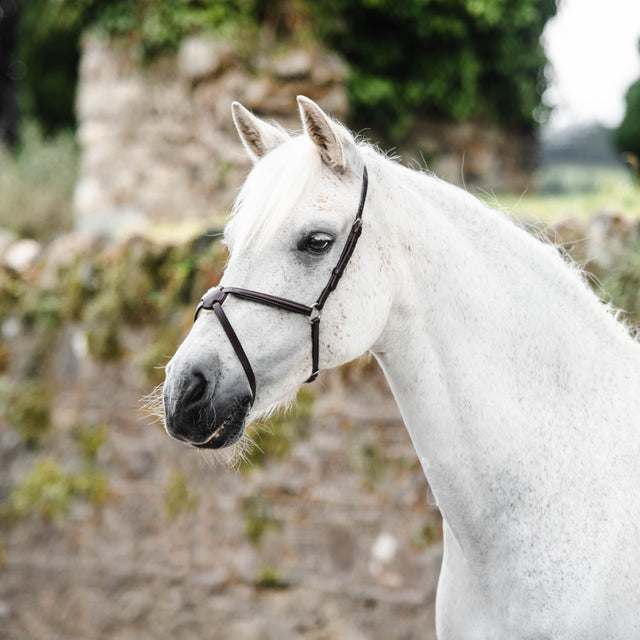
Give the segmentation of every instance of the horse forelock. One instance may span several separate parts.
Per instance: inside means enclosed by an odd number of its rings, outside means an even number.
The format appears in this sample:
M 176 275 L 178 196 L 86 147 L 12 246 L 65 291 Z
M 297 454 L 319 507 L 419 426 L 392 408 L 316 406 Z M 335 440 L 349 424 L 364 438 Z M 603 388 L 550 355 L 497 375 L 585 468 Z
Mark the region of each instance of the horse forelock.
M 245 247 L 248 243 L 261 244 L 267 243 L 284 225 L 314 179 L 319 177 L 322 167 L 321 157 L 313 143 L 305 136 L 299 136 L 288 141 L 268 154 L 257 162 L 248 176 L 232 208 L 229 223 L 225 232 L 226 242 Z

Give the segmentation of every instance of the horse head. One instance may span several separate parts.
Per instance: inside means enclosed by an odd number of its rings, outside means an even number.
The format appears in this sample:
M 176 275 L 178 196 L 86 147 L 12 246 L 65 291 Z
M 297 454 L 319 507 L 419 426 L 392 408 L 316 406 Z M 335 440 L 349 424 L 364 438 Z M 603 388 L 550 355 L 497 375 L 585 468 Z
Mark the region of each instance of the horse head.
M 332 120 L 312 101 L 301 96 L 298 101 L 304 132 L 295 137 L 253 115 L 236 102 L 232 109 L 236 129 L 254 165 L 236 201 L 223 237 L 230 255 L 221 283 L 203 297 L 193 327 L 167 366 L 163 395 L 166 429 L 171 436 L 200 448 L 223 448 L 241 439 L 248 419 L 264 414 L 293 398 L 301 385 L 322 370 L 338 366 L 366 352 L 379 339 L 392 302 L 382 240 L 385 236 L 385 222 L 375 203 L 375 185 L 367 197 L 365 160 L 376 153 L 357 142 L 343 126 Z M 363 225 L 353 221 L 362 216 Z

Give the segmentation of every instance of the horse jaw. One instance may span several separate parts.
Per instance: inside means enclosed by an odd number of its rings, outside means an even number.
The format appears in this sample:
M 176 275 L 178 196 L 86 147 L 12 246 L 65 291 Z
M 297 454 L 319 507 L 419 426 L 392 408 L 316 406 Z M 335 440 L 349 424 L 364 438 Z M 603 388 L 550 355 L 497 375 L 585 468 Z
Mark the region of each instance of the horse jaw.
M 234 286 L 297 299 L 308 306 L 323 291 L 340 254 L 356 212 L 362 181 L 363 161 L 353 138 L 343 126 L 331 120 L 315 103 L 301 96 L 298 101 L 305 134 L 293 140 L 279 129 L 257 118 L 238 103 L 232 104 L 233 119 L 244 146 L 256 165 L 244 184 L 231 225 L 224 233 L 231 255 L 220 286 L 227 282 Z M 232 444 L 244 429 L 238 407 L 246 407 L 246 379 L 215 318 L 204 318 L 211 313 L 204 311 L 168 366 L 164 395 L 166 429 L 170 434 L 195 446 Z M 311 373 L 310 326 L 304 317 L 286 319 L 288 330 L 277 324 L 278 312 L 233 299 L 224 305 L 232 326 L 237 329 L 259 384 L 249 421 L 272 412 L 273 408 L 288 402 Z M 363 267 L 369 262 L 357 255 L 323 313 L 320 334 L 320 367 L 329 369 L 360 355 L 375 341 L 383 324 L 377 320 L 385 311 L 391 297 L 380 288 L 379 269 L 367 275 Z M 299 234 L 310 225 L 317 225 L 324 231 L 331 229 L 336 240 L 334 253 L 310 272 L 308 256 L 305 262 L 294 255 L 292 272 L 282 266 L 291 263 L 291 246 L 299 242 Z M 266 228 L 289 231 L 300 217 L 299 231 L 291 235 L 285 255 L 278 236 L 268 236 L 273 242 L 257 242 L 254 224 L 249 225 L 252 211 L 268 221 L 279 211 L 276 221 Z M 360 243 L 361 251 L 378 257 L 380 250 L 368 245 L 374 237 L 375 216 L 367 214 L 366 230 Z M 294 283 L 302 277 L 291 293 L 277 289 L 285 282 Z M 361 313 L 347 313 L 355 300 L 363 301 Z M 295 196 L 282 199 L 291 183 L 293 168 Z M 279 206 L 264 207 L 265 196 Z M 247 192 L 261 195 L 258 200 L 245 196 Z M 370 325 L 379 325 L 371 333 L 363 330 Z M 234 426 L 234 433 L 227 437 L 227 425 Z

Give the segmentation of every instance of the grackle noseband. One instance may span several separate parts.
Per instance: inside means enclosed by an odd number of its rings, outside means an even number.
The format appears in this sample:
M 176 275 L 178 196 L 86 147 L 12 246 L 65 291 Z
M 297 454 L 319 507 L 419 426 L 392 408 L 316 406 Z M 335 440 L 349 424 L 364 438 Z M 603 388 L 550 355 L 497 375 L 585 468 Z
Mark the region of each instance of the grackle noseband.
M 327 283 L 314 304 L 308 306 L 286 299 L 256 291 L 233 287 L 216 286 L 208 290 L 200 300 L 195 313 L 194 323 L 202 309 L 214 311 L 232 346 L 246 374 L 252 393 L 251 404 L 255 400 L 256 390 L 256 382 L 252 367 L 237 335 L 223 310 L 222 305 L 228 295 L 307 316 L 311 326 L 312 354 L 312 372 L 306 382 L 314 382 L 319 372 L 319 333 L 321 312 L 330 293 L 334 291 L 352 255 L 362 230 L 362 216 L 368 188 L 368 173 L 365 165 L 363 175 L 359 206 L 357 214 L 338 261 Z

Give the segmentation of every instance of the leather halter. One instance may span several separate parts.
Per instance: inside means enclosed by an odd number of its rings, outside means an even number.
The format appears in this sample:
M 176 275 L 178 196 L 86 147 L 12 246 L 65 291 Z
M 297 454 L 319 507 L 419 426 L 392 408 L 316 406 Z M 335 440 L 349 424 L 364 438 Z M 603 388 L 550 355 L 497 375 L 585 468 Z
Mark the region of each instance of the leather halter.
M 223 310 L 222 305 L 228 295 L 307 316 L 311 326 L 312 354 L 312 373 L 305 382 L 314 382 L 319 372 L 319 332 L 321 312 L 330 293 L 334 291 L 348 264 L 362 231 L 362 216 L 368 188 L 368 175 L 366 165 L 363 171 L 362 184 L 358 211 L 338 261 L 332 272 L 328 281 L 315 303 L 309 306 L 286 299 L 256 291 L 234 287 L 217 286 L 208 290 L 200 300 L 195 313 L 194 323 L 202 309 L 214 311 L 232 346 L 246 374 L 252 393 L 251 403 L 253 403 L 256 393 L 256 385 L 255 376 L 249 360 L 236 333 Z

